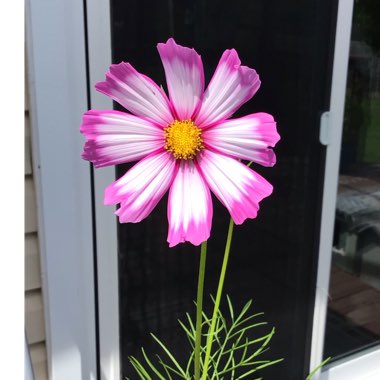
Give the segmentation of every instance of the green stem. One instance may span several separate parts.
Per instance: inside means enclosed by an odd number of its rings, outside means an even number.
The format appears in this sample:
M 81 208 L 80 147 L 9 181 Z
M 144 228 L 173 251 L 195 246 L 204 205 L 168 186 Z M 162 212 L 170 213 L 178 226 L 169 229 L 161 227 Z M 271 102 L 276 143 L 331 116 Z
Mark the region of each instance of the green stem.
M 194 368 L 195 380 L 200 380 L 200 349 L 201 345 L 202 323 L 203 294 L 204 282 L 206 262 L 207 244 L 207 240 L 201 244 L 201 251 L 199 268 L 198 283 L 197 297 L 196 308 L 196 335 L 195 340 L 194 363 Z
M 210 329 L 208 333 L 206 345 L 206 354 L 204 363 L 203 368 L 202 380 L 207 380 L 209 362 L 210 360 L 211 352 L 215 330 L 216 322 L 218 314 L 221 298 L 225 277 L 229 256 L 231 246 L 232 236 L 234 224 L 232 219 L 230 219 L 229 227 L 223 261 L 222 267 L 220 275 L 216 298 L 215 301 L 211 325 Z

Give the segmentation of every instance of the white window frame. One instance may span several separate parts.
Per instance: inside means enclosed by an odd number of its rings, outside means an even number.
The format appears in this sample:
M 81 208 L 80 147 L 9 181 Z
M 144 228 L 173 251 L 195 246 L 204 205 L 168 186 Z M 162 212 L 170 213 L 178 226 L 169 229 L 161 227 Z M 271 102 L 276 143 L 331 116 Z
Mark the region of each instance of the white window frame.
M 321 372 L 320 380 L 379 380 L 380 376 L 380 368 L 379 363 L 380 351 L 378 346 L 354 354 L 340 360 L 327 367 L 326 370 Z
M 86 57 L 83 10 L 83 2 L 76 0 L 26 0 L 26 30 L 29 86 L 30 92 L 30 114 L 32 126 L 33 161 L 38 207 L 38 230 L 40 246 L 49 379 L 54 380 L 81 379 L 97 380 L 96 336 L 93 264 L 93 243 L 90 166 L 80 158 L 84 140 L 79 131 L 82 115 L 87 109 Z
M 97 253 L 98 300 L 100 359 L 100 380 L 113 380 L 119 378 L 121 369 L 120 362 L 119 320 L 118 256 L 117 220 L 114 214 L 115 207 L 104 206 L 104 188 L 115 181 L 115 167 L 107 167 L 94 170 L 95 210 Z M 111 99 L 95 90 L 95 84 L 104 79 L 109 67 L 112 62 L 111 43 L 110 1 L 98 0 L 87 0 L 87 24 L 91 109 L 113 109 L 113 103 Z
M 338 6 L 331 93 L 330 108 L 327 119 L 324 116 L 322 125 L 320 139 L 322 144 L 327 145 L 322 208 L 319 255 L 313 325 L 310 371 L 317 367 L 323 360 L 323 352 L 326 322 L 331 263 L 336 204 L 339 174 L 339 167 L 343 127 L 343 122 L 347 76 L 351 35 L 351 31 L 354 0 L 340 0 Z M 326 366 L 314 376 L 312 380 L 365 380 L 380 379 L 380 346 L 376 347 L 350 356 Z
M 97 360 L 99 360 L 101 380 L 113 380 L 120 377 L 117 250 L 117 232 L 114 208 L 103 206 L 103 192 L 105 187 L 115 179 L 115 168 L 98 169 L 94 172 L 96 236 L 98 291 L 98 317 L 99 359 L 96 354 L 96 320 L 95 316 L 93 244 L 90 165 L 81 159 L 84 140 L 79 131 L 83 113 L 88 110 L 88 99 L 94 109 L 112 109 L 112 101 L 94 90 L 94 84 L 103 79 L 111 61 L 110 15 L 108 1 L 86 0 L 90 88 L 90 100 L 87 93 L 85 24 L 83 1 L 71 0 L 51 0 L 47 3 L 42 0 L 26 0 L 26 27 L 31 105 L 31 117 L 33 125 L 33 144 L 34 164 L 39 210 L 39 232 L 43 281 L 49 376 L 50 380 L 82 379 L 97 380 Z

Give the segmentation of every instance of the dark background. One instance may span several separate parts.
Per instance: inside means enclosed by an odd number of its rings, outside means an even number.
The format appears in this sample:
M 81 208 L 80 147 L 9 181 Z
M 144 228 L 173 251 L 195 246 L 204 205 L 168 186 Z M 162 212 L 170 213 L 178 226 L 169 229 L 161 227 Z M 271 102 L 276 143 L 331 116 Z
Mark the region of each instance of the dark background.
M 254 301 L 254 312 L 264 311 L 268 327 L 262 330 L 268 333 L 272 326 L 276 326 L 276 333 L 270 345 L 272 349 L 263 356 L 271 359 L 284 358 L 283 362 L 260 373 L 265 379 L 303 380 L 309 371 L 309 363 L 319 238 L 320 216 L 325 150 L 318 140 L 320 114 L 328 109 L 329 103 L 333 45 L 336 16 L 336 1 L 324 0 L 301 0 L 297 1 L 267 0 L 208 1 L 192 0 L 163 1 L 131 0 L 111 0 L 113 62 L 128 61 L 137 69 L 165 87 L 164 72 L 155 45 L 173 36 L 177 43 L 194 48 L 201 54 L 205 69 L 206 85 L 212 76 L 222 52 L 230 47 L 237 50 L 243 64 L 256 69 L 262 81 L 261 88 L 251 101 L 242 107 L 234 116 L 257 112 L 269 112 L 277 121 L 281 139 L 276 148 L 277 162 L 275 168 L 252 167 L 274 185 L 274 194 L 261 202 L 261 208 L 257 219 L 247 221 L 235 230 L 224 292 L 229 294 L 237 308 L 250 299 Z M 169 250 L 166 240 L 168 227 L 166 213 L 166 196 L 151 215 L 142 223 L 119 225 L 120 338 L 122 361 L 122 377 L 138 378 L 129 367 L 128 356 L 134 355 L 141 359 L 140 346 L 154 354 L 158 349 L 148 334 L 154 332 L 180 357 L 187 354 L 186 338 L 181 332 L 177 319 L 183 319 L 186 310 L 195 315 L 196 288 L 200 248 L 185 243 Z M 212 305 L 207 294 L 215 294 L 229 221 L 229 214 L 214 197 L 214 217 L 208 252 L 205 295 L 206 310 Z M 119 166 L 116 171 L 119 178 L 129 166 Z

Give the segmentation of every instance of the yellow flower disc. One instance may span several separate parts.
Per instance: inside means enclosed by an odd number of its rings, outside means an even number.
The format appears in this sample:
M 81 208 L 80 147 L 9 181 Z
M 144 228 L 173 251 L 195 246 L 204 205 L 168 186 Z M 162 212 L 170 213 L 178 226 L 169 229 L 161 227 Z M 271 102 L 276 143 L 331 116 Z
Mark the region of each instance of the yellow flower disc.
M 198 127 L 190 120 L 184 120 L 180 121 L 176 120 L 164 129 L 165 133 L 165 149 L 171 152 L 176 159 L 193 159 L 200 150 L 205 147 L 202 145 L 203 141 L 201 136 L 202 130 Z

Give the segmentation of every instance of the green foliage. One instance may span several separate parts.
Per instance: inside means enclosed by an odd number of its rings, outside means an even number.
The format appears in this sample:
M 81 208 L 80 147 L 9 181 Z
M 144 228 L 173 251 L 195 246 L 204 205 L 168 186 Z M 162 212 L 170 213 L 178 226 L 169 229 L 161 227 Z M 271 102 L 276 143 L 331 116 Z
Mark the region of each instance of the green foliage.
M 306 379 L 307 380 L 311 380 L 312 378 L 318 371 L 319 370 L 332 358 L 330 357 L 326 359 L 323 362 L 311 372 Z
M 247 335 L 258 327 L 268 324 L 264 321 L 259 321 L 263 313 L 250 314 L 249 310 L 253 301 L 248 302 L 237 315 L 231 301 L 227 295 L 228 307 L 228 315 L 226 319 L 219 310 L 213 337 L 213 349 L 208 368 L 204 368 L 204 359 L 206 348 L 206 339 L 208 333 L 203 334 L 204 342 L 201 346 L 201 356 L 200 360 L 201 372 L 207 371 L 207 380 L 236 380 L 248 378 L 253 379 L 256 372 L 279 362 L 284 359 L 271 360 L 265 359 L 261 356 L 269 349 L 269 344 L 275 332 L 274 328 L 265 335 L 251 338 Z M 161 379 L 159 380 L 193 379 L 193 372 L 195 337 L 196 333 L 194 324 L 187 312 L 185 322 L 179 321 L 180 325 L 185 333 L 191 348 L 187 363 L 181 365 L 160 339 L 151 334 L 165 355 L 166 361 L 162 360 L 160 356 L 156 355 L 155 365 L 142 348 L 143 360 L 140 361 L 134 357 L 129 358 L 140 379 L 145 380 Z M 210 331 L 211 319 L 203 313 L 202 331 Z

